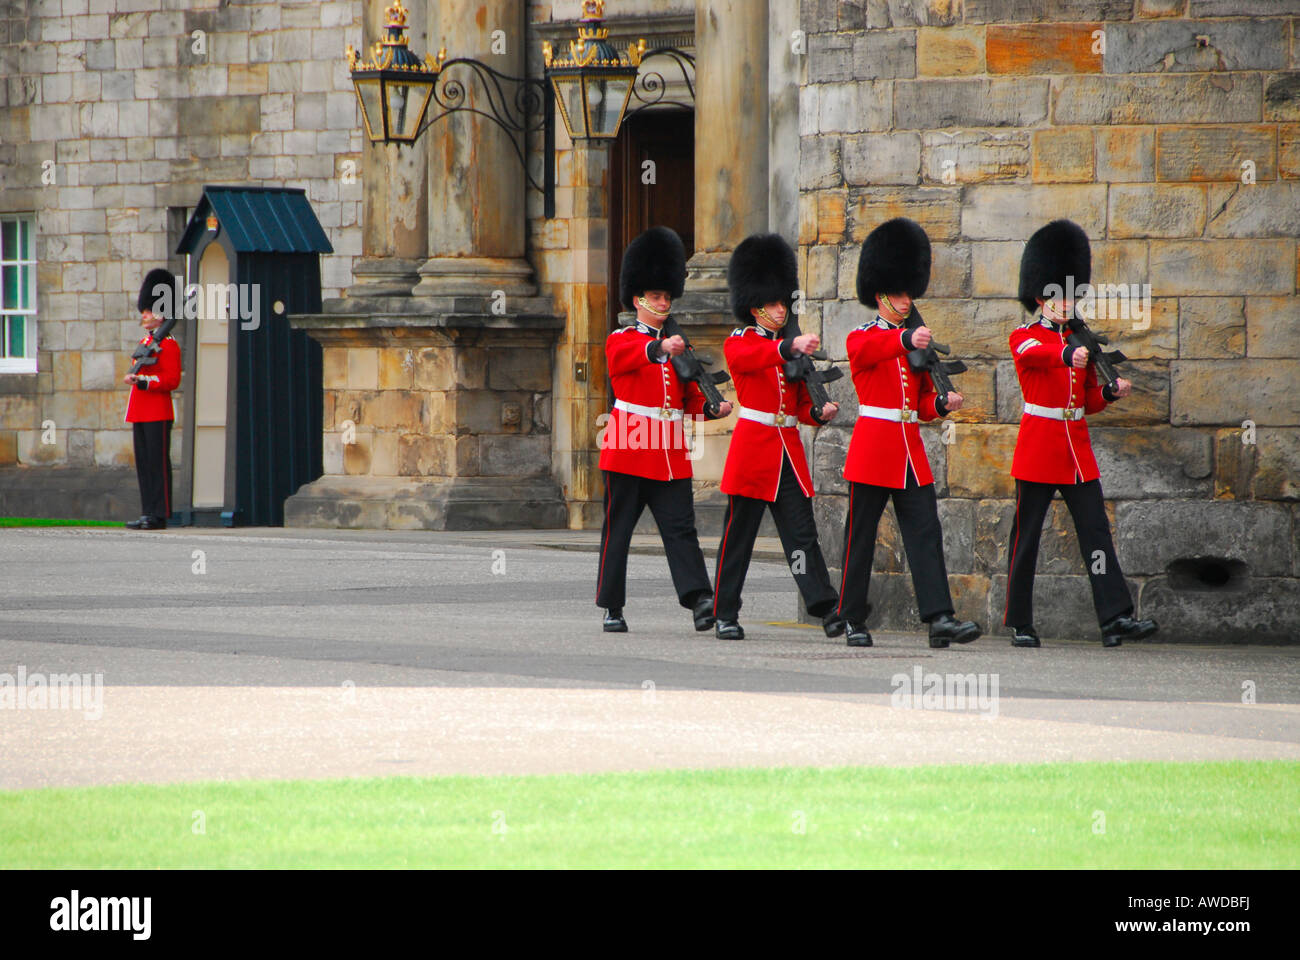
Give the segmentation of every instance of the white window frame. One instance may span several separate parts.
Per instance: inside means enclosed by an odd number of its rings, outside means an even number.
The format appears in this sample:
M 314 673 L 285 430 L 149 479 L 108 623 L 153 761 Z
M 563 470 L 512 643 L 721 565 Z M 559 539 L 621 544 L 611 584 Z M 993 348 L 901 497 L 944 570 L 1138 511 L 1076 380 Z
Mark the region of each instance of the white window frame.
M 37 373 L 37 304 L 36 217 L 34 213 L 16 213 L 12 214 L 0 214 L 0 223 L 17 222 L 26 222 L 30 230 L 32 258 L 20 260 L 8 255 L 12 252 L 3 249 L 3 232 L 0 230 L 0 268 L 27 266 L 31 267 L 30 278 L 30 309 L 5 309 L 0 301 L 0 373 Z M 3 354 L 8 348 L 7 326 L 3 318 L 16 315 L 26 317 L 26 332 L 24 340 L 27 357 L 10 357 Z

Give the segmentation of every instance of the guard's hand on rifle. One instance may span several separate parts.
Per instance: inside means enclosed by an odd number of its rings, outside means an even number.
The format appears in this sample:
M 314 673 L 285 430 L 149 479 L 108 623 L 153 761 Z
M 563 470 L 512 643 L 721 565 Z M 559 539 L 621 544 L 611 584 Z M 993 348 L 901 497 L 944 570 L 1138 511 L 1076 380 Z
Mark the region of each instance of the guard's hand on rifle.
M 677 356 L 683 353 L 686 348 L 685 342 L 682 336 L 675 335 L 662 340 L 662 347 L 663 351 L 670 356 Z
M 139 379 L 139 375 L 135 374 L 128 374 L 124 376 L 123 381 L 126 384 L 132 384 Z
M 792 342 L 792 346 L 795 352 L 802 354 L 809 354 L 819 349 L 820 344 L 820 340 L 817 334 L 808 333 L 795 337 Z
M 838 404 L 833 402 L 829 402 L 822 407 L 820 414 L 820 419 L 824 422 L 828 423 L 838 414 Z
M 964 402 L 964 397 L 959 393 L 954 391 L 947 393 L 944 402 L 945 408 L 949 414 L 961 408 Z
M 723 400 L 719 406 L 719 418 L 729 415 L 732 411 L 733 407 L 731 402 Z
M 1089 358 L 1089 350 L 1085 347 L 1076 347 L 1071 357 L 1071 365 L 1076 369 L 1082 369 L 1087 366 Z
M 932 333 L 928 327 L 922 325 L 912 330 L 911 335 L 911 342 L 914 349 L 924 349 L 930 345 L 932 338 Z
M 1128 396 L 1131 392 L 1132 387 L 1131 382 L 1122 378 L 1118 378 L 1115 383 L 1114 392 L 1117 398 L 1122 398 Z

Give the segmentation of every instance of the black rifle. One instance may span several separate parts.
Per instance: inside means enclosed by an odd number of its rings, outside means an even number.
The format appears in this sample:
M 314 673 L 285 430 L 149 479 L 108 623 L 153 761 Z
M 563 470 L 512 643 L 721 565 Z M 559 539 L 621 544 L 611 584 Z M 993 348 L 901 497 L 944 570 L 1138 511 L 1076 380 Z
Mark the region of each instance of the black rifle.
M 803 382 L 807 388 L 815 417 L 820 420 L 824 406 L 832 401 L 824 385 L 842 377 L 843 373 L 839 367 L 832 365 L 825 369 L 818 369 L 813 361 L 830 359 L 824 351 L 818 350 L 811 353 L 796 353 L 793 359 L 785 362 L 784 367 L 785 378 L 792 382 Z
M 1076 348 L 1087 348 L 1089 357 L 1088 363 L 1094 364 L 1098 375 L 1104 386 L 1114 387 L 1119 377 L 1114 365 L 1128 359 L 1120 350 L 1105 352 L 1101 348 L 1103 344 L 1110 344 L 1107 336 L 1092 331 L 1084 321 L 1073 313 L 1067 323 L 1070 332 L 1067 338 L 1067 343 Z
M 138 344 L 132 354 L 133 363 L 129 373 L 133 375 L 138 373 L 145 367 L 156 364 L 161 351 L 161 341 L 166 338 L 177 323 L 178 315 L 166 319 L 150 333 L 150 339 L 146 342 Z
M 717 419 L 721 417 L 720 407 L 724 400 L 716 385 L 730 381 L 730 376 L 726 371 L 710 372 L 703 369 L 707 365 L 711 365 L 712 361 L 700 359 L 681 327 L 673 317 L 669 316 L 663 323 L 662 330 L 665 339 L 672 336 L 681 336 L 687 345 L 684 352 L 669 359 L 679 379 L 684 382 L 695 382 L 706 399 L 705 412 L 709 419 Z
M 928 347 L 914 349 L 908 352 L 908 363 L 914 371 L 929 373 L 937 396 L 946 403 L 947 394 L 955 390 L 950 376 L 966 372 L 967 368 L 962 360 L 942 360 L 938 354 L 951 355 L 951 347 L 932 338 Z M 919 312 L 914 305 L 907 323 L 907 329 L 914 329 L 925 324 Z

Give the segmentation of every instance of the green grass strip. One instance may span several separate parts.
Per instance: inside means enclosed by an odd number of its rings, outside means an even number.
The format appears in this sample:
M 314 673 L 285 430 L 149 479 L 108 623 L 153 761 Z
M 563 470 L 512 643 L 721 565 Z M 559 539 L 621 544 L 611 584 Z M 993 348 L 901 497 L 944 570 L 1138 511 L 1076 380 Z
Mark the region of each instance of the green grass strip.
M 140 785 L 0 792 L 0 868 L 113 867 L 551 867 L 1246 868 L 1293 867 L 1300 859 L 1300 763 L 1290 761 L 1200 763 L 1100 763 L 966 766 L 743 769 L 517 777 L 380 778 L 316 781 Z
M 37 527 L 70 526 L 80 527 L 87 526 L 122 526 L 122 521 L 87 520 L 77 519 L 51 518 L 0 517 L 0 528 L 9 527 Z

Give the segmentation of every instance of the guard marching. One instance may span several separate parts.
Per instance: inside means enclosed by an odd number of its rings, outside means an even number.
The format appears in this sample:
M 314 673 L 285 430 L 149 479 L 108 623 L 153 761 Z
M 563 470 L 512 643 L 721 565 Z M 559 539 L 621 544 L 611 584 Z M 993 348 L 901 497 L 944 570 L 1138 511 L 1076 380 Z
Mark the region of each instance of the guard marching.
M 832 420 L 838 409 L 833 402 L 815 411 L 805 383 L 788 379 L 783 366 L 797 354 L 810 353 L 820 347 L 817 334 L 801 334 L 794 323 L 786 324 L 798 284 L 796 254 L 779 234 L 747 237 L 734 251 L 728 270 L 731 308 L 742 325 L 725 341 L 724 352 L 741 407 L 728 452 L 720 488 L 729 498 L 718 555 L 713 612 L 716 617 L 716 635 L 722 639 L 743 639 L 744 632 L 738 621 L 742 589 L 765 508 L 771 511 L 789 565 L 810 614 L 822 617 L 827 636 L 839 636 L 845 627 L 835 611 L 838 602 L 818 540 L 811 502 L 813 484 L 797 424 L 819 426 Z
M 1025 404 L 1011 470 L 1016 484 L 1016 505 L 1009 547 L 1009 570 L 1004 625 L 1013 628 L 1013 646 L 1040 647 L 1032 616 L 1033 583 L 1042 527 L 1054 493 L 1059 489 L 1074 522 L 1106 648 L 1120 645 L 1123 639 L 1142 639 L 1157 631 L 1155 621 L 1133 619 L 1133 603 L 1114 550 L 1096 462 L 1085 417 L 1130 394 L 1131 384 L 1121 377 L 1112 385 L 1099 386 L 1094 358 L 1086 348 L 1068 343 L 1075 305 L 1066 293 L 1090 283 L 1091 255 L 1087 234 L 1070 220 L 1056 220 L 1039 229 L 1028 241 L 1021 260 L 1018 294 L 1022 306 L 1035 316 L 1010 334 L 1009 343 Z
M 877 226 L 867 238 L 860 254 L 857 282 L 858 301 L 879 310 L 877 317 L 848 334 L 846 347 L 860 406 L 843 472 L 851 487 L 844 536 L 843 574 L 838 612 L 847 622 L 848 646 L 872 646 L 872 638 L 865 625 L 871 606 L 867 599 L 879 519 L 888 500 L 892 499 L 914 585 L 920 619 L 928 625 L 930 647 L 938 648 L 973 641 L 982 633 L 977 623 L 956 620 L 948 583 L 935 490 L 918 424 L 960 409 L 964 398 L 956 391 L 937 397 L 928 374 L 913 372 L 907 360 L 909 350 L 927 348 L 933 337 L 925 325 L 905 325 L 914 316 L 913 301 L 925 294 L 931 267 L 931 245 L 923 229 L 910 219 L 897 218 Z
M 609 335 L 605 346 L 607 369 L 616 401 L 600 440 L 600 466 L 605 478 L 604 519 L 602 529 L 596 603 L 606 610 L 603 627 L 606 632 L 626 632 L 624 615 L 628 554 L 633 530 L 644 508 L 649 507 L 658 526 L 679 604 L 693 612 L 695 629 L 703 631 L 714 625 L 713 594 L 695 527 L 691 462 L 683 424 L 683 416 L 708 416 L 705 397 L 695 382 L 682 382 L 669 358 L 684 353 L 687 345 L 682 335 L 663 336 L 672 301 L 684 291 L 686 273 L 684 245 L 674 231 L 657 226 L 636 237 L 625 252 L 620 276 L 620 299 L 625 308 L 637 312 L 636 322 Z M 723 401 L 717 416 L 730 414 L 731 404 Z
M 127 374 L 122 381 L 131 386 L 124 421 L 132 425 L 137 476 L 143 512 L 139 519 L 125 523 L 128 528 L 146 530 L 165 529 L 172 507 L 172 469 L 170 457 L 170 440 L 174 414 L 171 392 L 179 386 L 182 370 L 179 343 L 169 335 L 159 336 L 148 352 L 137 347 L 137 357 L 143 353 L 153 360 L 136 364 L 138 371 Z M 166 322 L 162 313 L 153 311 L 157 300 L 156 287 L 173 288 L 173 275 L 161 268 L 147 272 L 138 295 L 137 305 L 146 334 L 139 342 L 143 347 L 155 340 L 155 331 Z

